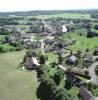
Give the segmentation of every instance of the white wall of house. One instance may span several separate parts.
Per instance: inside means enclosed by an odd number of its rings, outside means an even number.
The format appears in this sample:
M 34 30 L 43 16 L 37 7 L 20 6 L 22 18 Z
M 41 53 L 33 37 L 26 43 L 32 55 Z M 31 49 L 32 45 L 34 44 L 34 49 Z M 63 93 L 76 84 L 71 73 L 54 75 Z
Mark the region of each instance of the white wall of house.
M 62 32 L 67 32 L 67 28 L 66 25 L 62 25 Z

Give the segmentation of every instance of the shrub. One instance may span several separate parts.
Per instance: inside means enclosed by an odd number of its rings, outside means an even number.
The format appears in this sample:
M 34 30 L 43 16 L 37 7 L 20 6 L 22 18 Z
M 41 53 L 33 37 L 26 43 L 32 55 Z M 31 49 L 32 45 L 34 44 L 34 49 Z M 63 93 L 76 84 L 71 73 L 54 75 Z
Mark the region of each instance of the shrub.
M 94 27 L 97 31 L 98 29 L 98 25 L 95 25 Z
M 88 32 L 87 33 L 87 37 L 90 38 L 95 36 L 95 33 L 90 31 Z
M 98 65 L 95 70 L 96 75 L 98 75 Z
M 0 47 L 0 53 L 3 53 L 4 51 L 3 47 L 1 45 Z
M 56 93 L 55 97 L 56 99 L 54 100 L 73 100 L 73 99 L 69 93 L 68 95 L 68 92 L 63 88 L 61 88 L 57 90 Z

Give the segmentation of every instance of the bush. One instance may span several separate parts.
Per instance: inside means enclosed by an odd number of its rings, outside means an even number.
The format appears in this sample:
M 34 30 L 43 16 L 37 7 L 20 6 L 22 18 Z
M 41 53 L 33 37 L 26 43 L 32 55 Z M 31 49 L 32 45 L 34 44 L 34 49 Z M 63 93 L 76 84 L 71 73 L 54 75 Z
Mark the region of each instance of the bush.
M 95 33 L 90 31 L 91 32 L 87 32 L 87 37 L 90 38 L 94 37 L 95 35 Z
M 16 51 L 19 51 L 23 49 L 22 47 L 16 47 Z
M 98 30 L 98 25 L 95 25 L 94 29 Z
M 4 51 L 3 47 L 1 45 L 0 47 L 0 53 L 3 53 Z
M 96 75 L 98 75 L 98 65 L 95 70 Z
M 0 48 L 0 52 L 2 53 L 9 52 L 16 51 L 16 48 L 12 47 L 8 45 L 1 45 Z

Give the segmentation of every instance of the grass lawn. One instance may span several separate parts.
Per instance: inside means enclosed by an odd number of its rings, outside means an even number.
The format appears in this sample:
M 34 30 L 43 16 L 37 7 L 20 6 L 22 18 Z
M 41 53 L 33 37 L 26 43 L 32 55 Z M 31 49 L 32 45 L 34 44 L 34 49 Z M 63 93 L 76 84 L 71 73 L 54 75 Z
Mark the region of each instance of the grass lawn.
M 77 96 L 78 92 L 79 94 L 79 89 L 77 87 L 73 87 L 69 90 L 68 91 L 72 96 L 73 97 L 75 98 L 72 100 L 79 100 Z
M 2 54 L 0 54 L 0 100 L 38 100 L 38 98 L 36 96 L 36 90 L 38 86 L 37 78 L 35 70 L 34 72 L 22 71 L 18 70 L 17 67 L 18 65 L 22 60 L 25 53 L 25 51 L 20 51 L 18 52 L 14 52 Z
M 50 66 L 49 71 L 49 75 L 51 76 L 55 76 L 53 75 L 57 72 L 57 68 L 51 68 Z
M 98 96 L 98 88 L 94 89 L 92 89 L 93 94 L 94 96 Z
M 98 46 L 98 37 L 88 38 L 85 36 L 80 36 L 76 34 L 71 34 L 72 37 L 76 39 L 76 41 L 77 41 L 75 45 L 69 46 L 70 49 L 75 51 L 80 50 L 84 50 L 84 52 L 86 48 L 89 48 L 92 52 L 94 50 L 95 46 Z
M 50 52 L 45 55 L 48 55 L 49 62 L 56 62 L 57 60 L 57 56 L 54 52 Z

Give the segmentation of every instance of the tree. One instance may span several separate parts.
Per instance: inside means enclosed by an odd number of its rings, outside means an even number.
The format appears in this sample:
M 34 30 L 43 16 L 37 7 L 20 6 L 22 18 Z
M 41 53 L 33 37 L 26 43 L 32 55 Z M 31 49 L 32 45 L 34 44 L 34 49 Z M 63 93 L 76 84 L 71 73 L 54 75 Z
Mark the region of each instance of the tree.
M 48 68 L 46 66 L 42 65 L 40 67 L 39 66 L 37 70 L 38 74 L 38 78 L 42 79 L 43 78 L 47 75 L 49 74 L 47 74 L 48 72 Z
M 91 82 L 87 83 L 88 91 L 89 89 L 92 93 L 92 88 L 93 86 Z
M 71 49 L 70 51 L 70 56 L 74 55 L 73 54 L 73 51 Z
M 54 96 L 55 92 L 56 88 L 57 88 L 55 83 L 53 79 L 48 77 L 49 78 L 44 78 L 43 82 L 42 80 L 37 90 L 37 96 L 42 100 L 55 100 L 55 94 Z
M 98 25 L 95 25 L 94 27 L 97 31 L 98 29 Z
M 97 67 L 96 65 L 95 72 L 98 77 L 98 66 Z
M 89 48 L 86 48 L 86 52 L 88 53 L 90 51 Z
M 56 97 L 55 95 L 56 99 L 54 100 L 73 100 L 70 94 L 68 94 L 68 92 L 63 88 L 61 88 L 57 90 L 56 93 Z
M 58 57 L 58 64 L 62 64 L 63 63 L 63 59 L 62 55 L 59 54 Z
M 60 35 L 61 33 L 62 28 L 61 25 L 57 24 L 56 27 L 57 34 Z
M 57 85 L 59 85 L 61 81 L 64 77 L 64 72 L 60 69 L 59 68 L 55 74 L 54 74 L 53 78 Z
M 94 37 L 95 36 L 95 32 L 89 31 L 87 33 L 87 37 L 90 38 Z
M 3 47 L 1 45 L 0 47 L 0 53 L 3 53 L 4 51 Z
M 10 36 L 5 36 L 5 42 L 8 43 L 10 42 Z
M 80 58 L 81 58 L 82 51 L 80 50 L 78 50 L 77 53 L 77 57 Z
M 78 63 L 82 64 L 82 54 L 81 56 L 82 52 L 83 51 L 79 50 L 77 51 Z
M 2 27 L 0 30 L 0 34 L 4 35 L 8 35 L 9 33 L 10 32 L 6 29 L 8 28 Z
M 40 55 L 39 59 L 40 63 L 41 64 L 45 64 L 45 60 L 46 60 L 44 55 Z
M 17 45 L 17 49 L 15 50 L 19 51 L 23 49 L 21 41 L 18 41 Z
M 58 46 L 61 50 L 63 48 L 63 44 L 61 43 L 59 43 Z
M 32 49 L 30 47 L 26 53 L 27 56 L 32 57 Z
M 51 65 L 51 67 L 56 67 L 57 65 L 57 63 L 56 62 L 52 62 Z

